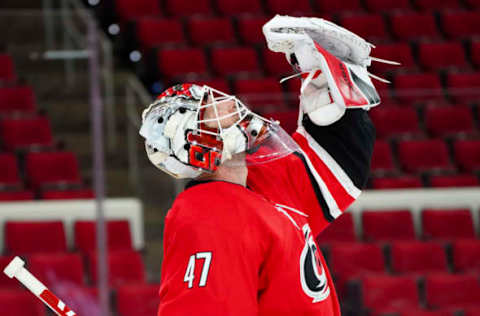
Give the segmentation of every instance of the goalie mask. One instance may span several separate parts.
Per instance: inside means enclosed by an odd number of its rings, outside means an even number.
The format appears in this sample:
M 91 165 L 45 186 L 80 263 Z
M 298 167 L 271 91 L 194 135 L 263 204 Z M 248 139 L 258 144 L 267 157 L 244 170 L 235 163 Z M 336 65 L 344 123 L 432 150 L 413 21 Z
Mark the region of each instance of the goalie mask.
M 297 145 L 285 131 L 275 122 L 262 117 L 252 112 L 239 100 L 234 96 L 226 94 L 207 86 L 202 87 L 192 84 L 180 84 L 166 90 L 142 113 L 142 124 L 139 134 L 145 138 L 145 147 L 149 159 L 156 167 L 177 178 L 194 178 L 205 172 L 214 173 L 220 164 L 231 165 L 242 163 L 247 165 L 263 163 L 283 157 L 298 149 Z M 231 160 L 232 156 L 240 153 L 245 153 L 245 159 L 237 160 Z

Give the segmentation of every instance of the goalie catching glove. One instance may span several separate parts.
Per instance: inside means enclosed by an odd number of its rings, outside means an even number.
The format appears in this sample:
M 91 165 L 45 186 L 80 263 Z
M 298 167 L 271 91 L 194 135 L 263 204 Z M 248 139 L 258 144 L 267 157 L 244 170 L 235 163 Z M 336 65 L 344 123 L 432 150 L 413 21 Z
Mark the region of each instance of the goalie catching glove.
M 289 77 L 285 79 L 301 75 L 303 79 L 300 97 L 300 108 L 303 113 L 307 114 L 314 123 L 322 126 L 331 124 L 341 118 L 347 109 L 361 108 L 368 109 L 380 103 L 380 98 L 371 80 L 370 76 L 382 81 L 387 81 L 371 74 L 366 70 L 373 60 L 395 64 L 396 63 L 375 58 L 370 56 L 372 45 L 357 35 L 328 21 L 318 18 L 300 18 L 277 15 L 263 26 L 263 32 L 270 50 L 284 53 L 288 61 L 300 74 Z

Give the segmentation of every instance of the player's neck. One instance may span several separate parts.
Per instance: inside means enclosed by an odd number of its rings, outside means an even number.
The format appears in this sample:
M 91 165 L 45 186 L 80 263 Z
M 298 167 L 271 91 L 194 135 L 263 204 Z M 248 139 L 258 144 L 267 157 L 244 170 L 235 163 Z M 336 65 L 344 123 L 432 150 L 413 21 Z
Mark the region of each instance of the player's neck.
M 244 156 L 240 157 L 235 157 L 230 161 L 225 164 L 220 165 L 217 169 L 214 174 L 205 174 L 196 179 L 200 180 L 211 180 L 224 181 L 242 185 L 242 186 L 246 186 L 247 177 L 248 173 L 248 169 L 245 163 Z

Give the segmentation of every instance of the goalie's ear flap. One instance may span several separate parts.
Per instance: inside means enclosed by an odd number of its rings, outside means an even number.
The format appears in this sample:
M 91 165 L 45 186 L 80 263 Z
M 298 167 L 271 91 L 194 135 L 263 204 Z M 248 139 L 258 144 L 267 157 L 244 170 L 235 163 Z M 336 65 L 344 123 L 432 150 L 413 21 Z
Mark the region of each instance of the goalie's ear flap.
M 330 53 L 314 41 L 314 44 L 321 56 L 321 69 L 326 77 L 331 94 L 334 102 L 347 108 L 363 108 L 367 109 L 380 104 L 380 98 L 373 84 L 368 75 L 366 67 L 350 64 L 342 61 Z

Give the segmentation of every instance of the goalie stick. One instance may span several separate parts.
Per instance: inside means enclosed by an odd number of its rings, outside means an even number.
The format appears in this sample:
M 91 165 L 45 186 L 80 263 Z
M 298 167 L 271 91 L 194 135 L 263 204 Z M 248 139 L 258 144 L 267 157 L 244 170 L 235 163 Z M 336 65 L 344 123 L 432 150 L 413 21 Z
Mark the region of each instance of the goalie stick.
M 38 298 L 59 316 L 76 316 L 77 314 L 73 311 L 63 302 L 57 297 L 42 283 L 25 268 L 24 269 L 25 262 L 17 256 L 5 267 L 4 272 L 9 278 L 16 278 L 20 282 Z

